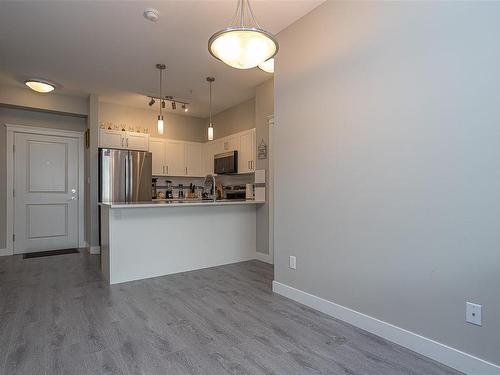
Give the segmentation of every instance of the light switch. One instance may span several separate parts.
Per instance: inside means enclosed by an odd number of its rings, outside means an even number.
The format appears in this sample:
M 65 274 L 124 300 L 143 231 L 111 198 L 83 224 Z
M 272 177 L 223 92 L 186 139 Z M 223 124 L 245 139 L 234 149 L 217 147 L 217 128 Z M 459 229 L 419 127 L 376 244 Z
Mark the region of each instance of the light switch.
M 289 261 L 289 268 L 294 269 L 296 269 L 296 257 L 294 256 L 290 256 Z

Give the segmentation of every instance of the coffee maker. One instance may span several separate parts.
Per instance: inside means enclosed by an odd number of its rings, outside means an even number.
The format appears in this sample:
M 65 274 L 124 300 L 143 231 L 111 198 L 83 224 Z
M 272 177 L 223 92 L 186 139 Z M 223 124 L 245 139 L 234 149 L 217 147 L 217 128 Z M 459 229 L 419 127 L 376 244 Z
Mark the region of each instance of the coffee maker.
M 173 181 L 167 180 L 166 181 L 166 199 L 173 199 L 172 182 Z
M 156 178 L 152 178 L 152 199 L 156 199 L 157 197 L 157 183 L 158 179 Z

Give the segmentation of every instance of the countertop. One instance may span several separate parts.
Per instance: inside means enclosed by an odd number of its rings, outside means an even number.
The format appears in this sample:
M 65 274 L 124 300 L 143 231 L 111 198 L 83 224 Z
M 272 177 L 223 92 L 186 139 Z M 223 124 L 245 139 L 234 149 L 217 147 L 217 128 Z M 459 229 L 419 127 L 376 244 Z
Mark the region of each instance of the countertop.
M 166 207 L 201 206 L 213 206 L 236 205 L 262 204 L 266 203 L 262 201 L 248 200 L 244 199 L 238 200 L 237 199 L 231 200 L 224 199 L 215 201 L 211 200 L 198 200 L 186 199 L 184 200 L 173 199 L 169 200 L 156 200 L 144 202 L 115 202 L 111 203 L 105 202 L 99 203 L 99 205 L 111 208 L 159 208 Z

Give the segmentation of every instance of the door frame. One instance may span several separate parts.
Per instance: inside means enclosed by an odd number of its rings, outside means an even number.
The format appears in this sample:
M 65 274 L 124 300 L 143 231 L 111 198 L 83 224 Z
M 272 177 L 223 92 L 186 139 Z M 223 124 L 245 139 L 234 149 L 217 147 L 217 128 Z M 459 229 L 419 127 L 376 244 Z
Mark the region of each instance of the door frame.
M 274 193 L 275 189 L 274 180 L 275 167 L 274 162 L 274 127 L 275 123 L 273 114 L 268 117 L 268 150 L 267 148 L 268 156 L 268 199 L 269 221 L 269 231 L 268 235 L 269 243 L 268 247 L 269 257 L 272 264 L 276 264 L 275 253 L 275 244 L 274 237 L 275 229 L 274 222 L 275 224 L 274 216 L 275 218 L 274 201 Z
M 7 130 L 6 149 L 7 153 L 6 157 L 7 165 L 7 214 L 6 221 L 7 227 L 6 236 L 7 255 L 14 255 L 14 243 L 13 239 L 14 229 L 14 198 L 13 194 L 14 188 L 14 137 L 16 133 L 26 133 L 38 135 L 58 136 L 77 139 L 78 143 L 78 184 L 79 188 L 78 217 L 78 247 L 85 247 L 84 235 L 85 231 L 84 212 L 85 208 L 84 157 L 84 132 L 67 130 L 10 124 L 5 124 Z

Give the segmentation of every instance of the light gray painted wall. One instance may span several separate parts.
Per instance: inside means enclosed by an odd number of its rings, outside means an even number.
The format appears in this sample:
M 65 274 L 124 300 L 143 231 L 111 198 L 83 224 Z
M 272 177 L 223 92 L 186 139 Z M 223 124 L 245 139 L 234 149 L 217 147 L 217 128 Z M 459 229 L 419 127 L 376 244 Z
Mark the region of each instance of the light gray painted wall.
M 212 121 L 214 129 L 214 138 L 217 139 L 246 130 L 251 129 L 255 127 L 255 98 L 252 98 L 215 115 L 212 117 Z M 206 129 L 209 123 L 209 119 L 208 118 L 204 120 L 204 137 L 207 142 L 207 131 Z
M 0 189 L 0 249 L 6 248 L 6 204 L 7 200 L 6 191 L 6 168 L 7 164 L 6 159 L 6 137 L 7 133 L 4 124 L 10 124 L 69 130 L 83 131 L 86 127 L 86 118 L 75 117 L 31 110 L 14 109 L 0 106 L 0 178 L 2 189 Z
M 262 140 L 269 146 L 269 138 L 268 117 L 274 114 L 274 80 L 271 78 L 256 88 L 255 105 L 256 147 L 258 147 Z M 269 203 L 267 196 L 265 204 L 257 207 L 257 251 L 265 254 L 269 254 Z M 269 164 L 269 159 L 260 159 L 256 158 L 256 168 L 266 170 L 266 175 L 268 178 Z
M 35 92 L 26 87 L 17 87 L 2 85 L 0 88 L 0 103 L 6 105 L 18 106 L 35 109 L 74 114 L 84 116 L 88 115 L 88 97 L 60 95 L 57 90 L 49 94 L 43 94 Z
M 498 287 L 500 283 L 500 72 L 500 49 L 497 38 L 500 32 L 500 2 L 326 2 L 279 34 L 280 50 L 276 62 L 275 84 L 276 114 L 276 249 L 275 280 L 499 364 L 500 302 Z M 464 320 L 466 300 L 484 304 L 483 327 L 466 324 Z M 297 270 L 288 269 L 289 255 L 297 255 Z
M 164 113 L 164 120 L 165 125 L 163 137 L 157 134 L 157 120 L 158 112 L 153 110 L 141 109 L 103 102 L 99 102 L 99 123 L 106 123 L 110 121 L 118 125 L 123 123 L 134 126 L 147 127 L 151 136 L 190 141 L 204 142 L 206 137 L 205 119 L 190 116 L 180 115 L 173 113 Z

